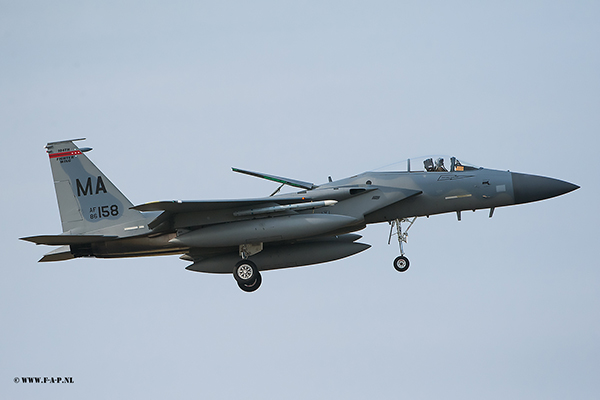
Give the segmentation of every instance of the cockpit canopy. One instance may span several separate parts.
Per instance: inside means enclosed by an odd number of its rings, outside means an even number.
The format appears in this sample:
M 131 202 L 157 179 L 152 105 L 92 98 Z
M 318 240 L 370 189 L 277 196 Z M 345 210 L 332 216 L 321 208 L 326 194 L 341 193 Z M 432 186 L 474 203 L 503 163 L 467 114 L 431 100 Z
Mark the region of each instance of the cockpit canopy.
M 388 171 L 392 170 L 396 171 L 419 172 L 458 172 L 478 170 L 480 167 L 461 161 L 455 157 L 440 155 L 436 155 L 434 156 L 426 156 L 413 158 L 386 166 L 378 169 L 380 171 L 384 170 Z

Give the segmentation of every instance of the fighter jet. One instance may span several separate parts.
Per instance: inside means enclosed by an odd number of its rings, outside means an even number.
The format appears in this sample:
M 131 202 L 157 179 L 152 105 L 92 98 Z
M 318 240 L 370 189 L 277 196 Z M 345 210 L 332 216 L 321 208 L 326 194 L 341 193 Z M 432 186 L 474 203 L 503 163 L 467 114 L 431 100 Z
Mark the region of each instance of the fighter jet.
M 63 233 L 58 235 L 43 235 L 20 238 L 39 245 L 62 246 L 43 256 L 40 262 L 57 261 L 82 257 L 113 258 L 180 254 L 180 258 L 191 263 L 186 269 L 198 272 L 232 274 L 242 291 L 252 292 L 258 289 L 262 281 L 261 271 L 317 264 L 344 258 L 368 249 L 370 245 L 358 242 L 361 236 L 355 233 L 370 224 L 390 223 L 389 241 L 396 235 L 401 253 L 393 262 L 394 269 L 402 273 L 410 267 L 404 251 L 408 230 L 419 217 L 453 212 L 461 219 L 461 211 L 487 209 L 491 218 L 495 208 L 543 200 L 577 190 L 579 186 L 553 178 L 477 167 L 461 161 L 455 157 L 435 156 L 407 160 L 402 170 L 369 172 L 317 185 L 313 183 L 233 168 L 233 171 L 277 182 L 281 185 L 269 197 L 229 200 L 187 201 L 176 200 L 151 202 L 134 206 L 84 154 L 92 148 L 76 147 L 75 139 L 48 143 L 45 147 L 51 164 Z M 284 185 L 295 189 L 291 194 L 277 194 Z

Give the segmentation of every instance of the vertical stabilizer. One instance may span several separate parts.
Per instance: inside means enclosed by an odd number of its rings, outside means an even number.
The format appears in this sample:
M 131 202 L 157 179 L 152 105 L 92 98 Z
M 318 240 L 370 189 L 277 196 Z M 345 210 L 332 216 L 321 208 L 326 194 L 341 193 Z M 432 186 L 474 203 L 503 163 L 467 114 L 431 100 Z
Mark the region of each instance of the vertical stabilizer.
M 63 232 L 72 234 L 97 233 L 125 236 L 132 234 L 129 230 L 145 230 L 145 219 L 139 211 L 131 210 L 132 204 L 96 166 L 92 163 L 84 153 L 92 148 L 78 148 L 73 142 L 85 139 L 76 139 L 57 142 L 48 143 L 46 148 L 50 161 L 62 225 Z M 143 233 L 139 231 L 134 233 Z

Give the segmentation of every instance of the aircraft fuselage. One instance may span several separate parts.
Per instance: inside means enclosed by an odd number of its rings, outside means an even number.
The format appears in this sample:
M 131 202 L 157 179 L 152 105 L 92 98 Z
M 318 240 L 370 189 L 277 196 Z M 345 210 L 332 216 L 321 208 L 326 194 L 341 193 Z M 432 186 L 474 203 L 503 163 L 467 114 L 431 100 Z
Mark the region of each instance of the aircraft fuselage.
M 409 223 L 408 230 L 417 217 L 456 212 L 459 220 L 464 210 L 490 209 L 490 218 L 495 208 L 547 199 L 575 190 L 578 186 L 552 178 L 475 167 L 461 162 L 454 157 L 424 158 L 413 164 L 423 170 L 411 170 L 411 160 L 407 160 L 407 171 L 367 172 L 347 178 L 318 185 L 312 183 L 238 169 L 234 171 L 274 181 L 284 185 L 297 188 L 295 192 L 252 199 L 189 201 L 157 201 L 134 206 L 85 155 L 89 148 L 78 148 L 73 140 L 49 143 L 46 148 L 50 159 L 64 234 L 31 236 L 23 239 L 38 244 L 64 246 L 45 255 L 40 261 L 57 261 L 80 257 L 107 258 L 183 254 L 181 258 L 192 263 L 187 269 L 200 272 L 232 273 L 242 290 L 255 291 L 262 282 L 260 271 L 321 263 L 343 258 L 367 250 L 370 245 L 356 242 L 361 237 L 353 233 L 375 223 L 388 222 L 396 229 L 401 254 L 394 262 L 394 267 L 402 273 L 410 266 L 402 247 L 408 236 L 401 223 Z M 448 168 L 443 164 L 450 161 Z

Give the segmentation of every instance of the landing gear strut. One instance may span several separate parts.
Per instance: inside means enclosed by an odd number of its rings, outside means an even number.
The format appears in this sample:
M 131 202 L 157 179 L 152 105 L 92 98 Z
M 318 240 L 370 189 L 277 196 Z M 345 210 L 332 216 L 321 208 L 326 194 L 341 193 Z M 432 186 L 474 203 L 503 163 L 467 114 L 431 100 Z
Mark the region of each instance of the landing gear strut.
M 404 272 L 409 269 L 410 263 L 408 258 L 404 256 L 403 243 L 407 243 L 408 231 L 412 226 L 416 220 L 417 217 L 413 217 L 412 219 L 406 218 L 390 221 L 390 232 L 388 242 L 390 245 L 392 236 L 396 235 L 399 243 L 400 251 L 401 255 L 395 258 L 393 265 L 395 269 L 399 272 Z M 409 223 L 403 233 L 401 224 L 405 222 Z M 393 232 L 394 227 L 396 227 L 396 233 Z

